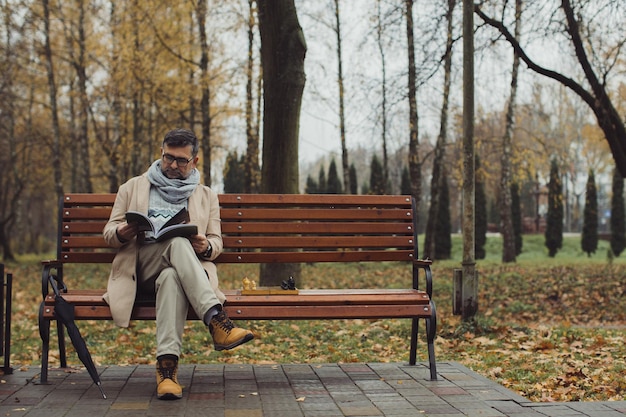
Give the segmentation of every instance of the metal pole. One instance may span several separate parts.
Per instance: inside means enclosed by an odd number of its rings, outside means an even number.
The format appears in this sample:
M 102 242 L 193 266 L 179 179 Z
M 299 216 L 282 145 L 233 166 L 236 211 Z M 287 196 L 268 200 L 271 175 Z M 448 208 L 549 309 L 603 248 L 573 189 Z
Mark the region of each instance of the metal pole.
M 463 159 L 464 178 L 463 185 L 463 213 L 462 220 L 463 242 L 463 260 L 462 264 L 463 274 L 462 295 L 463 299 L 462 312 L 462 318 L 466 320 L 474 317 L 478 309 L 478 288 L 475 267 L 475 173 L 474 137 L 474 41 L 473 0 L 463 0 Z
M 12 310 L 12 290 L 13 274 L 7 274 L 6 287 L 6 296 L 5 327 L 6 333 L 4 343 L 4 364 L 3 371 L 5 375 L 13 374 L 13 369 L 10 365 L 11 339 L 11 332 Z
M 4 355 L 5 328 L 4 306 L 5 300 L 5 291 L 4 289 L 5 285 L 5 281 L 4 264 L 0 264 L 0 356 Z

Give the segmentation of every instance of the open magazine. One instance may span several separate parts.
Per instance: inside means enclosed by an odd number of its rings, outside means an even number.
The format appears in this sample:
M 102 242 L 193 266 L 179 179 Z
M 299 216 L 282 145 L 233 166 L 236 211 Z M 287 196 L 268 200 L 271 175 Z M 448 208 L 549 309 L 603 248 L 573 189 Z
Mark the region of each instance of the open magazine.
M 137 223 L 140 232 L 144 232 L 148 231 L 153 233 L 152 237 L 146 239 L 146 241 L 162 241 L 176 237 L 187 237 L 198 234 L 197 226 L 192 224 L 188 224 L 189 220 L 190 220 L 188 210 L 184 207 L 169 220 L 163 226 L 160 230 L 156 231 L 155 226 L 149 218 L 141 212 L 131 211 L 126 212 L 126 221 L 129 223 Z

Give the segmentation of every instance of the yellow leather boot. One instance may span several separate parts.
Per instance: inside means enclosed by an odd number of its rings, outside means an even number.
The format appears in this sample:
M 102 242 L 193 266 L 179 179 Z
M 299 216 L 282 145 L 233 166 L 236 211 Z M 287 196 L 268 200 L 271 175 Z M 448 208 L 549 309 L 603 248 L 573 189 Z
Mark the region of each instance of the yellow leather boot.
M 212 317 L 209 323 L 209 330 L 213 339 L 215 349 L 218 351 L 231 349 L 249 341 L 254 338 L 253 332 L 236 327 L 234 323 L 228 318 L 225 311 L 222 310 Z
M 161 355 L 157 360 L 156 370 L 157 392 L 157 398 L 163 400 L 173 400 L 182 398 L 182 388 L 177 381 L 178 359 L 175 355 Z

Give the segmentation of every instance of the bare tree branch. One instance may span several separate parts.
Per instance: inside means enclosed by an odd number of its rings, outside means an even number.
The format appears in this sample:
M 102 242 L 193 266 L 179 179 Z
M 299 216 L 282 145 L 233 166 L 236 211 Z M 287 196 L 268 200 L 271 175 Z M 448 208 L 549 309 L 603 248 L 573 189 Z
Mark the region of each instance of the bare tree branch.
M 561 5 L 566 18 L 566 30 L 570 37 L 576 56 L 591 90 L 589 91 L 576 81 L 560 73 L 543 67 L 534 62 L 526 53 L 515 36 L 511 34 L 503 22 L 487 16 L 476 3 L 473 10 L 484 22 L 498 30 L 512 46 L 515 52 L 530 69 L 540 74 L 553 79 L 569 88 L 585 101 L 595 114 L 599 126 L 603 131 L 608 142 L 618 169 L 622 175 L 626 178 L 626 128 L 619 114 L 613 105 L 606 91 L 604 82 L 600 82 L 585 52 L 583 40 L 580 34 L 580 29 L 573 10 L 570 0 L 562 0 Z

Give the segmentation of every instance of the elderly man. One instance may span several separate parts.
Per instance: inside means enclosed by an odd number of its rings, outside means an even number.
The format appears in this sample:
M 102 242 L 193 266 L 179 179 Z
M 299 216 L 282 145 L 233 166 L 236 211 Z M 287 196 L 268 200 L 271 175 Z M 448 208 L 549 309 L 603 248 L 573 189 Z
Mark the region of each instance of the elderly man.
M 231 349 L 253 339 L 252 332 L 236 327 L 222 309 L 226 297 L 218 288 L 217 270 L 213 261 L 223 250 L 218 197 L 214 191 L 199 183 L 200 174 L 196 168 L 199 147 L 197 138 L 193 132 L 185 129 L 175 129 L 165 135 L 161 150 L 161 158 L 155 161 L 143 175 L 131 179 L 119 188 L 110 218 L 103 231 L 103 236 L 109 245 L 119 249 L 112 264 L 105 299 L 110 306 L 114 321 L 118 326 L 128 327 L 137 291 L 156 295 L 156 318 L 157 362 L 156 366 L 157 394 L 158 399 L 177 399 L 182 397 L 182 389 L 177 380 L 178 360 L 181 352 L 183 332 L 189 306 L 208 327 L 216 350 Z M 150 232 L 139 232 L 137 223 L 126 221 L 125 214 L 129 211 L 142 211 L 159 228 L 183 208 L 189 211 L 189 223 L 197 225 L 198 233 L 187 237 L 176 237 L 160 242 L 151 240 Z

